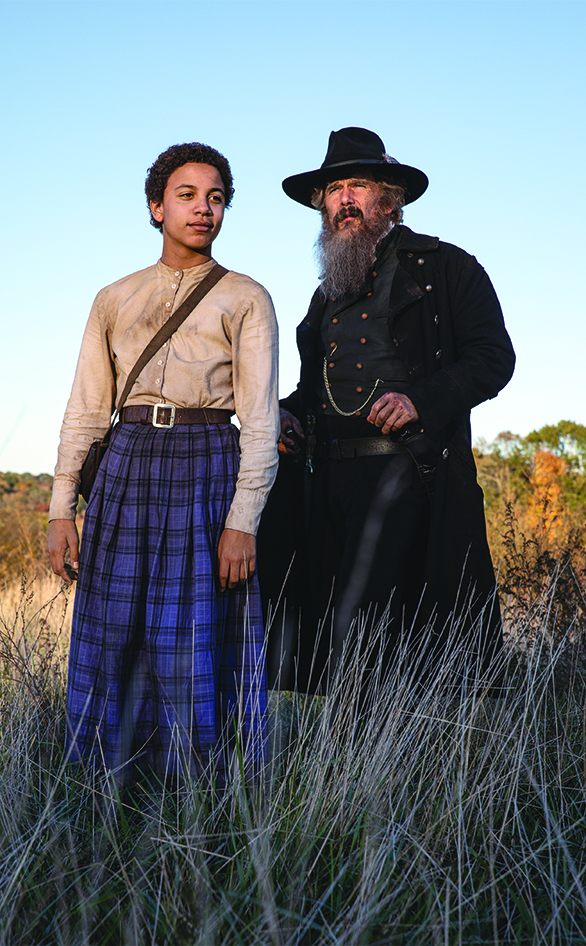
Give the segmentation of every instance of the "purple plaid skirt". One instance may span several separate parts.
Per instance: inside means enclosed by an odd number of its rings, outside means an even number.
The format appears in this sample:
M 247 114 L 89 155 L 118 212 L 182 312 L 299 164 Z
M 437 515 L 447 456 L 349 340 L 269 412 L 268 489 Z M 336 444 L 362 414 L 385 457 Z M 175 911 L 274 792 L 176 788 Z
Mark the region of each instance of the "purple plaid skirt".
M 256 576 L 244 587 L 222 593 L 216 582 L 217 548 L 234 491 L 239 462 L 238 431 L 231 425 L 180 425 L 168 430 L 135 424 L 117 425 L 95 483 L 85 516 L 69 658 L 67 709 L 70 758 L 110 769 L 122 783 L 133 781 L 141 771 L 159 775 L 200 774 L 213 758 L 220 769 L 228 738 L 238 731 L 242 747 L 257 756 L 263 745 L 266 703 L 262 616 Z

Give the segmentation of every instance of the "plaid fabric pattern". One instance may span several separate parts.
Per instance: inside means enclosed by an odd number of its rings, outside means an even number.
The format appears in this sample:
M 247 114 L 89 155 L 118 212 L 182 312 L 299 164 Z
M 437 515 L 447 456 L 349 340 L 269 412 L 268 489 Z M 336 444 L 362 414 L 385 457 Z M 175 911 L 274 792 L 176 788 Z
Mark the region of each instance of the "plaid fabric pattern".
M 67 701 L 70 759 L 93 761 L 116 773 L 122 781 L 132 781 L 138 771 L 197 775 L 222 748 L 222 730 L 233 734 L 235 722 L 243 743 L 262 745 L 266 698 L 261 607 L 256 577 L 244 587 L 222 593 L 216 583 L 217 547 L 235 487 L 238 468 L 238 431 L 231 425 L 181 425 L 168 430 L 133 424 L 118 425 L 98 474 L 85 515 L 70 648 Z

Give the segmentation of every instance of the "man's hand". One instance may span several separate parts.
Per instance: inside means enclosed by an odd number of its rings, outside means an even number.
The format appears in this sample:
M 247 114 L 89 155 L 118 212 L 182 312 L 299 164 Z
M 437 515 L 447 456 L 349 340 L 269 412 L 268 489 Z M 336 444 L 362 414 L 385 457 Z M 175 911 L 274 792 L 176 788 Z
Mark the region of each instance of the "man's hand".
M 65 555 L 68 548 L 70 554 L 71 566 L 76 572 L 79 567 L 79 537 L 75 522 L 68 519 L 55 519 L 50 522 L 48 546 L 53 572 L 58 575 L 68 584 L 72 584 L 72 576 L 68 573 L 65 563 Z
M 248 533 L 225 528 L 221 536 L 218 549 L 219 575 L 219 581 L 224 592 L 228 586 L 231 590 L 254 573 L 256 564 L 256 541 L 254 536 Z
M 292 430 L 301 440 L 305 439 L 302 427 L 298 419 L 286 410 L 280 409 L 280 425 L 279 452 L 294 454 L 298 452 L 298 445 L 290 435 Z
M 393 393 L 387 393 L 374 403 L 368 416 L 367 420 L 378 427 L 382 428 L 382 433 L 386 435 L 392 430 L 397 430 L 408 424 L 418 420 L 420 416 L 409 398 L 403 394 Z

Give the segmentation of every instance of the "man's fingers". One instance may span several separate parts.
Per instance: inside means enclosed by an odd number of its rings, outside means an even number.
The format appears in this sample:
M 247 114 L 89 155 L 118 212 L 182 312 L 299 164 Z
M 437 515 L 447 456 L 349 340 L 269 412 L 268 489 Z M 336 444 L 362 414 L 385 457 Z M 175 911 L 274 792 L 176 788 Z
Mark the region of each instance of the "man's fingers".
M 393 430 L 397 430 L 409 423 L 418 419 L 418 414 L 413 404 L 407 396 L 399 394 L 390 393 L 380 398 L 373 406 L 367 419 L 371 423 L 381 428 L 384 435 Z
M 304 437 L 302 426 L 296 417 L 287 411 L 281 409 L 280 414 L 280 443 L 286 448 L 286 452 L 298 452 L 299 446 L 293 434 L 299 439 L 303 441 Z

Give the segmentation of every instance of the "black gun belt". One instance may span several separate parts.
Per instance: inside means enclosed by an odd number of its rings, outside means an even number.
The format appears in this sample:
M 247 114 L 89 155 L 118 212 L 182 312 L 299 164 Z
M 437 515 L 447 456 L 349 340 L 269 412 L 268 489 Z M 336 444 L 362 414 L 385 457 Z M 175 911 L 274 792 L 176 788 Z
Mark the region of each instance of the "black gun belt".
M 335 440 L 315 445 L 314 454 L 314 459 L 330 459 L 335 460 L 350 459 L 369 456 L 375 456 L 395 454 L 405 454 L 407 445 L 396 442 L 385 436 L 378 437 Z

